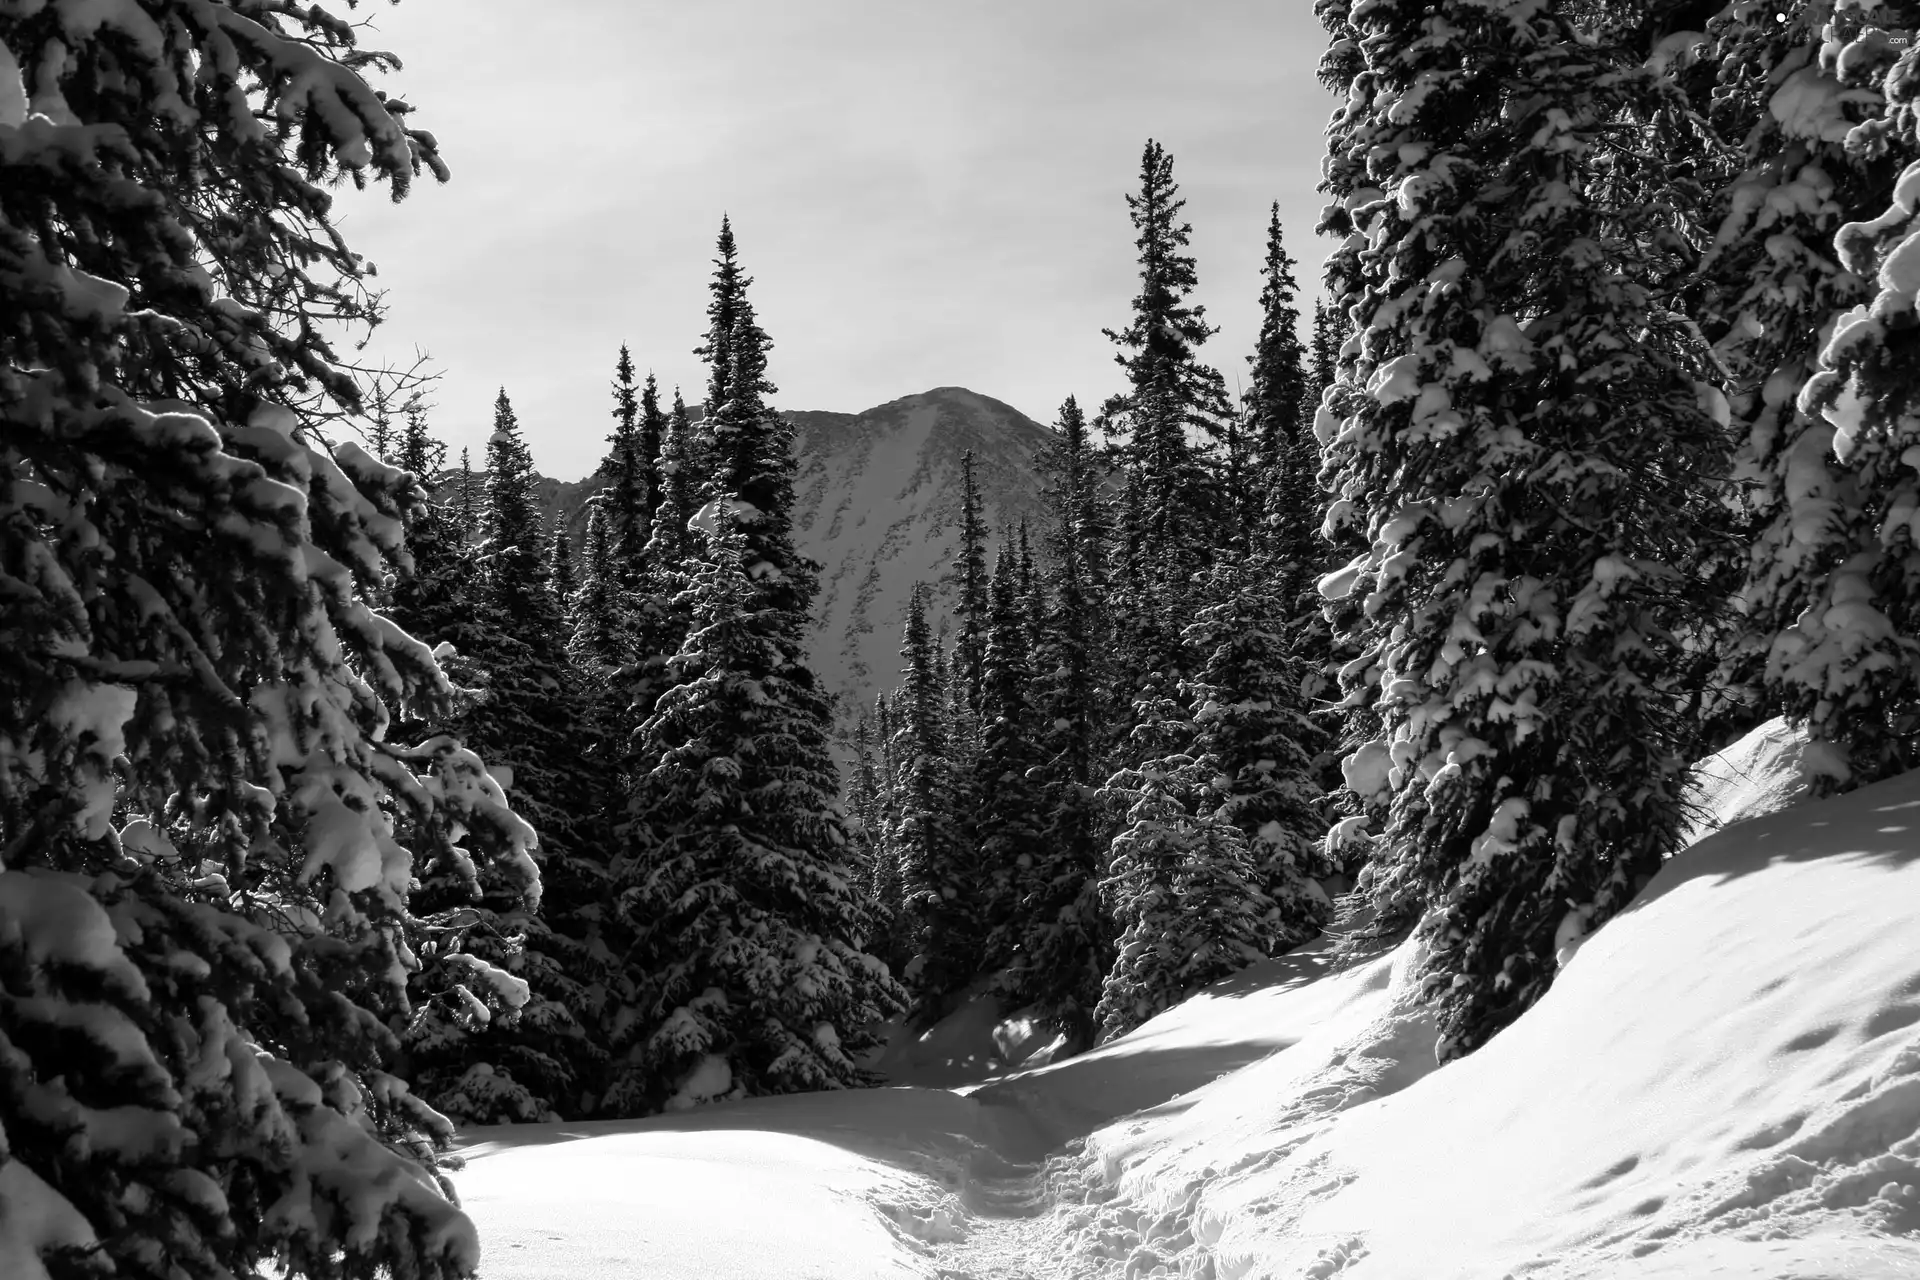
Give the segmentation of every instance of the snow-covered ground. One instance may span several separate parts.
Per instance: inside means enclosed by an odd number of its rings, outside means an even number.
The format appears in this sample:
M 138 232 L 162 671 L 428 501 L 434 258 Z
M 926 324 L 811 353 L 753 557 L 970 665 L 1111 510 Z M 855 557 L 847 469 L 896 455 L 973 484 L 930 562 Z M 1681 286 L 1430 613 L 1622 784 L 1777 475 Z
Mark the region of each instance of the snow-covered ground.
M 1253 1280 L 1601 1280 L 1920 1278 L 1920 774 L 1783 812 L 1803 791 L 1794 739 L 1766 726 L 1711 763 L 1699 798 L 1703 827 L 1724 826 L 1669 863 L 1631 910 L 1586 941 L 1538 1007 L 1475 1056 L 1436 1070 L 1433 1028 L 1408 993 L 1409 947 L 1338 969 L 1320 944 L 1222 982 L 1117 1042 L 1067 1062 L 1015 1069 L 1046 1050 L 980 1001 L 922 1038 L 899 1038 L 883 1061 L 913 1087 L 751 1102 L 641 1122 L 472 1131 L 458 1187 L 482 1230 L 485 1277 L 928 1277 L 985 1280 L 1161 1275 Z

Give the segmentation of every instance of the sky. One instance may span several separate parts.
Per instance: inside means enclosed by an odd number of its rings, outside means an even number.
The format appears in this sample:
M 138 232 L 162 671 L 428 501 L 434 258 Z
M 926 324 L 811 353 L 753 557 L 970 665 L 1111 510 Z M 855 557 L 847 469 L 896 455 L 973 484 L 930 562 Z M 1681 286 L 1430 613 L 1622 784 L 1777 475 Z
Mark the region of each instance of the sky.
M 1068 393 L 1093 406 L 1120 386 L 1105 328 L 1124 325 L 1136 280 L 1126 205 L 1149 136 L 1167 148 L 1186 201 L 1202 302 L 1219 333 L 1202 351 L 1236 386 L 1257 332 L 1259 276 L 1269 204 L 1275 199 L 1309 299 L 1328 245 L 1314 235 L 1322 133 L 1332 103 L 1312 75 L 1324 37 L 1305 0 L 805 0 L 411 0 L 359 6 L 363 47 L 394 51 L 405 68 L 375 82 L 416 106 L 413 124 L 433 131 L 454 176 L 445 187 L 423 178 L 398 206 L 380 189 L 341 192 L 335 215 L 348 244 L 375 264 L 388 312 L 366 355 L 404 365 L 423 352 L 442 376 L 432 389 L 434 434 L 481 456 L 497 389 L 505 386 L 540 471 L 567 480 L 587 475 L 604 454 L 618 347 L 698 404 L 705 376 L 696 356 L 721 213 L 730 216 L 771 353 L 776 407 L 855 412 L 940 385 L 964 385 L 1050 423 Z

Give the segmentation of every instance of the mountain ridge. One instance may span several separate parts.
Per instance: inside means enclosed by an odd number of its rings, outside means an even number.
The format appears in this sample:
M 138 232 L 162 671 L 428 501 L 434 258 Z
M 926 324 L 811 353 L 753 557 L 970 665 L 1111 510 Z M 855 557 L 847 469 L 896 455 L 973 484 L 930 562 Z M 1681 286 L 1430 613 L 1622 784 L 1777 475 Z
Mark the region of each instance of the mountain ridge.
M 794 537 L 797 548 L 821 565 L 810 658 L 823 685 L 836 699 L 843 724 L 897 684 L 898 651 L 909 595 L 916 581 L 931 586 L 929 621 L 937 633 L 951 628 L 956 592 L 945 579 L 953 555 L 960 511 L 962 454 L 972 448 L 988 526 L 995 536 L 1024 519 L 1035 522 L 1044 509 L 1039 462 L 1055 433 L 1004 402 L 961 386 L 942 386 L 896 398 L 856 413 L 821 410 L 781 411 L 794 430 L 795 480 Z M 563 517 L 577 547 L 583 541 L 587 502 L 606 482 L 599 472 L 574 482 L 536 475 L 536 497 L 548 517 Z

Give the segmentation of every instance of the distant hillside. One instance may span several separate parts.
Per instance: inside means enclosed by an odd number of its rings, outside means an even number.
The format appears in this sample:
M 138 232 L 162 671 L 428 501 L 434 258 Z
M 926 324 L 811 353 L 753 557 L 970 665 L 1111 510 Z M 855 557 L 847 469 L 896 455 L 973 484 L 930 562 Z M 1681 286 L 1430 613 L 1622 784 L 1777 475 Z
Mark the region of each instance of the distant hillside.
M 901 635 L 909 592 L 916 581 L 935 585 L 933 624 L 936 630 L 950 625 L 954 588 L 942 581 L 951 559 L 960 506 L 961 455 L 973 448 L 990 528 L 1026 518 L 1037 523 L 1041 504 L 1037 459 L 1052 437 L 1050 431 L 1001 401 L 961 388 L 949 386 L 902 398 L 857 414 L 794 410 L 783 415 L 795 426 L 796 478 L 795 540 L 800 549 L 823 565 L 812 662 L 847 716 L 897 684 Z M 584 534 L 586 502 L 605 482 L 597 476 L 572 483 L 540 478 L 538 496 L 546 511 L 564 513 L 577 546 Z

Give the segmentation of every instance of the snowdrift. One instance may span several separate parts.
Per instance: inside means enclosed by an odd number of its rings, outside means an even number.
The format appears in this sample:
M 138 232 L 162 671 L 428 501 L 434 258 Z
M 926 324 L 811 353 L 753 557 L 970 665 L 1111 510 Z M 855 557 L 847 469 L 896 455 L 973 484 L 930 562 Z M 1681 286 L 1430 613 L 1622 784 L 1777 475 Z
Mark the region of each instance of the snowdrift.
M 1095 1184 L 1118 1193 L 1112 1202 L 1082 1208 L 1061 1228 L 1063 1246 L 1115 1254 L 1115 1227 L 1150 1223 L 1123 1262 L 1135 1275 L 1207 1258 L 1216 1277 L 1395 1277 L 1920 1276 L 1920 782 L 1908 776 L 1829 802 L 1744 821 L 1743 806 L 1775 809 L 1802 785 L 1795 743 L 1768 725 L 1706 769 L 1701 809 L 1728 826 L 1670 862 L 1631 909 L 1587 941 L 1537 1008 L 1470 1059 L 1435 1071 L 1433 1029 L 1408 996 L 1409 947 L 1338 978 L 1356 997 L 1296 1046 L 1202 1089 L 1174 1115 L 1152 1115 L 1096 1132 L 1086 1146 Z
M 1701 829 L 1720 828 L 1671 861 L 1629 911 L 1584 942 L 1542 1004 L 1470 1059 L 1436 1069 L 1434 1028 L 1411 996 L 1411 946 L 1338 967 L 1320 945 L 1245 972 L 1095 1052 L 956 1091 L 915 1087 L 759 1101 L 625 1125 L 532 1127 L 477 1133 L 458 1186 L 481 1226 L 487 1280 L 570 1275 L 940 1277 L 948 1280 L 1169 1275 L 1234 1280 L 1607 1280 L 1920 1278 L 1920 774 L 1833 801 L 1783 809 L 1805 792 L 1795 739 L 1774 724 L 1709 762 L 1698 799 Z M 996 1011 L 973 1007 L 896 1060 L 946 1078 L 991 1055 Z

